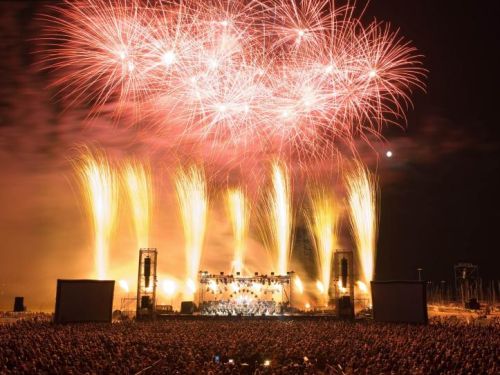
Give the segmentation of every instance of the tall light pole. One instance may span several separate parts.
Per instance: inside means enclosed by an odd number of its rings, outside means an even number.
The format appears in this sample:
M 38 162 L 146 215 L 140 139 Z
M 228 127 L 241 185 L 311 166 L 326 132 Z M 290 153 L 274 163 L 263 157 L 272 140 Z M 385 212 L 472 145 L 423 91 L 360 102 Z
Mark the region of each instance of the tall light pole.
M 422 278 L 423 268 L 417 268 L 418 276 L 418 281 L 422 281 Z
M 445 293 L 446 282 L 445 280 L 441 280 L 441 304 L 444 305 L 444 301 Z

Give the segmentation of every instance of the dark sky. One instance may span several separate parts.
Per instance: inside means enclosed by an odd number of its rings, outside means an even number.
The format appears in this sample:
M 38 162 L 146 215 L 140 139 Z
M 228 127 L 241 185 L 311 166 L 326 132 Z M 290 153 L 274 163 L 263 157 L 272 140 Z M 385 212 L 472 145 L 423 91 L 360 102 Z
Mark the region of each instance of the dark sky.
M 415 154 L 401 169 L 401 178 L 392 184 L 386 185 L 382 191 L 382 209 L 378 268 L 379 276 L 386 278 L 407 277 L 411 269 L 421 265 L 429 278 L 452 278 L 452 262 L 463 260 L 479 263 L 482 276 L 493 278 L 500 277 L 500 246 L 496 238 L 500 217 L 500 173 L 498 102 L 498 61 L 495 57 L 499 52 L 497 21 L 499 12 L 494 2 L 450 1 L 409 1 L 385 0 L 371 2 L 367 14 L 399 26 L 403 35 L 411 39 L 425 56 L 424 65 L 428 69 L 427 94 L 417 93 L 414 98 L 415 109 L 410 112 L 406 135 L 414 142 Z
M 479 263 L 481 275 L 487 279 L 500 279 L 500 242 L 497 236 L 500 223 L 500 148 L 498 116 L 498 37 L 498 14 L 493 1 L 483 2 L 440 0 L 371 0 L 364 19 L 376 18 L 391 23 L 425 55 L 424 64 L 428 71 L 426 94 L 418 91 L 413 95 L 414 107 L 408 113 L 407 129 L 391 128 L 386 130 L 387 143 L 377 146 L 377 151 L 393 150 L 394 158 L 380 157 L 378 165 L 382 187 L 382 202 L 377 277 L 381 279 L 409 279 L 415 277 L 417 267 L 425 268 L 425 277 L 436 280 L 452 278 L 453 263 L 463 260 Z M 0 234 L 3 258 L 0 262 L 0 289 L 12 295 L 17 286 L 12 284 L 18 272 L 28 272 L 36 283 L 53 283 L 54 273 L 44 273 L 43 268 L 52 266 L 50 247 L 78 248 L 84 238 L 70 235 L 70 227 L 85 227 L 78 207 L 74 209 L 75 194 L 59 199 L 52 210 L 46 207 L 56 193 L 68 190 L 68 175 L 58 176 L 57 168 L 67 168 L 67 159 L 61 157 L 71 144 L 92 137 L 78 128 L 79 115 L 65 112 L 53 100 L 53 92 L 47 88 L 47 76 L 33 68 L 33 40 L 40 30 L 33 17 L 41 8 L 40 2 L 0 2 L 0 186 Z M 108 129 L 99 135 L 119 144 L 124 154 L 135 149 L 128 134 Z M 61 238 L 47 240 L 46 232 L 61 227 Z M 64 261 L 71 261 L 69 253 L 59 253 Z M 12 252 L 17 246 L 20 250 L 17 255 Z M 36 272 L 45 274 L 37 279 Z

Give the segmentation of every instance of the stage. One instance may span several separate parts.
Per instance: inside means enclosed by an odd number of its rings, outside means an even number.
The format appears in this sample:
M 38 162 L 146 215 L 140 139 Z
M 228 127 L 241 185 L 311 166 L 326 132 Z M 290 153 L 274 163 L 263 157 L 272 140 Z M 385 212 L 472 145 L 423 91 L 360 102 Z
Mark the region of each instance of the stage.
M 250 316 L 236 315 L 226 316 L 221 315 L 181 314 L 168 314 L 156 315 L 157 320 L 167 320 L 177 321 L 181 320 L 190 321 L 244 321 L 248 320 L 271 321 L 319 321 L 342 320 L 333 314 L 309 314 L 305 313 L 303 314 L 286 315 Z

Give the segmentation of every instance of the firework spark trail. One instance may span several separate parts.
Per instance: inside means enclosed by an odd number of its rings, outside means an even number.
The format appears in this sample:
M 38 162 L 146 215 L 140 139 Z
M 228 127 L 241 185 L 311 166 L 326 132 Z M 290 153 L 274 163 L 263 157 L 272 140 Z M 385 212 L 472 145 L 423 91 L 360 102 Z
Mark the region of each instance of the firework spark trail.
M 294 280 L 294 284 L 297 289 L 297 290 L 299 294 L 303 294 L 304 292 L 304 286 L 302 281 L 299 276 L 300 275 L 295 275 Z
M 183 227 L 185 246 L 185 253 L 187 284 L 188 290 L 185 297 L 192 297 L 195 290 L 195 285 L 198 275 L 204 240 L 208 203 L 207 188 L 204 169 L 194 166 L 184 169 L 179 169 L 175 177 L 175 185 Z
M 272 166 L 272 187 L 268 195 L 265 203 L 264 212 L 266 219 L 266 228 L 263 228 L 263 234 L 266 245 L 275 259 L 275 269 L 278 275 L 286 275 L 291 254 L 292 242 L 292 237 L 293 217 L 291 197 L 291 186 L 288 171 L 285 165 L 275 160 Z
M 136 161 L 127 161 L 122 167 L 122 178 L 127 191 L 130 204 L 136 237 L 137 244 L 137 248 L 145 248 L 149 247 L 149 235 L 152 216 L 153 195 L 152 188 L 152 180 L 151 173 L 148 167 L 143 164 Z
M 368 288 L 365 283 L 359 280 L 357 282 L 356 280 L 356 285 L 362 293 L 368 293 Z
M 339 226 L 339 215 L 338 208 L 335 203 L 333 193 L 327 192 L 325 188 L 315 187 L 310 193 L 310 211 L 305 215 L 306 221 L 316 254 L 316 262 L 321 284 L 323 287 L 322 297 L 327 298 L 330 284 L 333 254 L 338 240 Z
M 351 231 L 353 235 L 362 272 L 363 282 L 368 287 L 373 279 L 376 256 L 376 246 L 378 231 L 378 183 L 377 178 L 359 161 L 354 163 L 353 168 L 347 172 L 345 181 L 346 183 L 348 205 L 350 210 L 350 215 Z
M 327 294 L 327 288 L 326 290 L 325 286 L 321 280 L 317 280 L 316 283 L 316 287 L 321 296 L 325 296 L 323 295 Z
M 108 260 L 111 236 L 113 232 L 117 215 L 118 190 L 117 189 L 117 177 L 105 154 L 100 152 L 91 152 L 86 150 L 81 157 L 76 167 L 81 181 L 82 192 L 85 197 L 86 209 L 92 226 L 94 238 L 95 271 L 97 279 L 106 279 L 108 268 Z
M 240 189 L 229 189 L 227 193 L 227 204 L 232 226 L 234 239 L 234 255 L 233 264 L 234 272 L 242 272 L 244 268 L 244 259 L 249 221 L 249 207 L 244 192 Z
M 292 148 L 298 151 L 316 149 L 318 144 L 330 145 L 339 140 L 352 144 L 354 136 L 380 135 L 383 123 L 403 121 L 406 108 L 410 103 L 409 96 L 414 88 L 423 88 L 422 80 L 425 73 L 416 50 L 386 24 L 374 21 L 365 26 L 356 16 L 353 5 L 338 7 L 330 1 L 304 0 L 300 2 L 288 1 L 208 1 L 190 0 L 179 3 L 171 1 L 153 3 L 139 0 L 76 0 L 54 8 L 56 14 L 44 16 L 47 23 L 44 36 L 46 64 L 60 73 L 55 83 L 63 92 L 78 102 L 92 103 L 95 112 L 105 104 L 118 103 L 118 115 L 129 108 L 147 118 L 157 132 L 167 132 L 173 124 L 180 124 L 186 133 L 196 135 L 200 142 L 209 139 L 225 140 L 228 145 L 239 144 L 250 137 L 252 141 Z

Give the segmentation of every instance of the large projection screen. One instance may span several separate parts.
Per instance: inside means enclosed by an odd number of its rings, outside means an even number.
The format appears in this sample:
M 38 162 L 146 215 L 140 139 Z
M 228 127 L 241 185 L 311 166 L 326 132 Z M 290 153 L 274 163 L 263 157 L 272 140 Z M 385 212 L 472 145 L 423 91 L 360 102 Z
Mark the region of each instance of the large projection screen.
M 428 320 L 426 296 L 425 282 L 415 281 L 371 281 L 374 320 L 382 322 L 399 322 L 419 324 L 426 324 Z
M 114 281 L 86 280 L 59 280 L 57 282 L 57 287 L 55 313 L 55 323 L 85 322 L 111 322 L 112 316 L 112 309 L 114 289 Z

